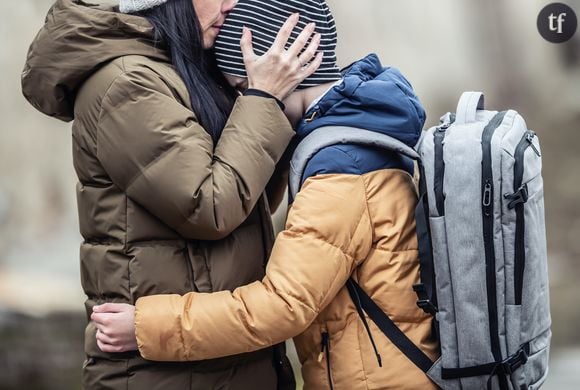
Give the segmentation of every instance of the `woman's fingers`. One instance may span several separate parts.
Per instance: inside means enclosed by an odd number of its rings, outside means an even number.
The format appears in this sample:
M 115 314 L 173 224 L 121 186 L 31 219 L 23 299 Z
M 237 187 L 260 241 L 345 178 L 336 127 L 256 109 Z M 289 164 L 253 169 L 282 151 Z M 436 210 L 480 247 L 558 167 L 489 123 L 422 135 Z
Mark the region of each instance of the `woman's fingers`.
M 298 34 L 297 38 L 287 51 L 285 48 L 290 37 L 299 20 L 299 15 L 295 14 L 286 21 L 278 34 L 272 47 L 263 56 L 256 56 L 251 49 L 251 34 L 245 29 L 242 37 L 244 58 L 248 79 L 248 87 L 252 89 L 258 89 L 268 93 L 282 101 L 291 94 L 304 78 L 311 74 L 320 66 L 321 58 L 317 61 L 313 57 L 320 44 L 320 37 L 317 33 L 314 37 L 315 25 L 311 24 L 307 26 Z
M 314 60 L 304 67 L 302 71 L 303 73 L 303 78 L 305 79 L 314 73 L 321 66 L 323 58 L 323 52 L 318 52 Z
M 299 14 L 295 13 L 288 18 L 277 35 L 274 43 L 271 49 L 277 51 L 281 54 L 285 49 L 286 45 L 291 35 L 299 20 Z
M 255 59 L 256 55 L 253 48 L 252 38 L 252 34 L 251 30 L 246 27 L 243 27 L 242 37 L 240 41 L 240 45 L 244 63 L 247 67 L 249 62 Z
M 303 53 L 298 56 L 299 60 L 302 65 L 303 66 L 309 63 L 313 58 L 316 54 L 317 51 L 320 44 L 321 37 L 320 34 L 316 34 L 313 38 L 310 43 L 306 49 Z
M 302 51 L 306 46 L 315 29 L 315 23 L 310 23 L 305 27 L 287 51 L 288 51 L 289 56 L 293 57 L 297 57 Z

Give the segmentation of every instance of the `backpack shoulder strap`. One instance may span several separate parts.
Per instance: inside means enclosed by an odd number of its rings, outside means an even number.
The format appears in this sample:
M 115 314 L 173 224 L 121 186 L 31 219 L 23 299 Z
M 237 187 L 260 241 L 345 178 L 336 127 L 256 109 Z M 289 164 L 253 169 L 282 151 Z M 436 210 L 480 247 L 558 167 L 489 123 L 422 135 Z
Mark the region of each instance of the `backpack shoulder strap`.
M 421 370 L 426 373 L 430 370 L 434 363 L 425 353 L 410 340 L 407 336 L 372 299 L 360 286 L 354 279 L 350 278 L 347 283 L 347 288 L 350 296 L 354 303 L 358 313 L 366 328 L 370 337 L 370 331 L 364 315 L 365 312 L 369 317 L 392 343 L 413 363 Z M 382 366 L 380 356 L 375 346 L 375 350 L 379 359 L 379 366 Z
M 419 156 L 415 150 L 402 142 L 390 136 L 371 131 L 353 127 L 337 126 L 324 126 L 312 132 L 299 143 L 293 155 L 290 165 L 290 170 L 289 187 L 291 199 L 294 199 L 303 182 L 303 174 L 310 159 L 319 151 L 327 147 L 340 144 L 353 144 L 373 146 L 400 153 L 414 160 L 418 160 Z

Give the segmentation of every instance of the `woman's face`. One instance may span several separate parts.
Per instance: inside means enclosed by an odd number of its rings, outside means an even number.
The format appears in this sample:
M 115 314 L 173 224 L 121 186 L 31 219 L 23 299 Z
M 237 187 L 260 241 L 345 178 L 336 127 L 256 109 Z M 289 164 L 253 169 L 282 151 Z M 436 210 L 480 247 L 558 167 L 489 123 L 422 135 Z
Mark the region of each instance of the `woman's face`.
M 201 28 L 203 34 L 204 44 L 204 48 L 208 49 L 212 47 L 228 13 L 234 8 L 238 0 L 192 0 Z

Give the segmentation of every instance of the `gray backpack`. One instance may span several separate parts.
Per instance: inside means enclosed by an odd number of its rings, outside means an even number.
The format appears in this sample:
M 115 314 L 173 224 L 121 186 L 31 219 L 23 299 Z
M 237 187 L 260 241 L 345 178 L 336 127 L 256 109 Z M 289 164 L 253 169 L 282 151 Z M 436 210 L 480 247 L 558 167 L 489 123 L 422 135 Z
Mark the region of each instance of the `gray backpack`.
M 421 280 L 414 288 L 418 296 L 418 306 L 434 317 L 434 331 L 440 341 L 441 357 L 434 363 L 409 340 L 353 279 L 348 280 L 347 288 L 366 328 L 368 316 L 397 347 L 443 389 L 538 389 L 547 377 L 549 344 L 551 339 L 543 189 L 540 148 L 535 133 L 527 129 L 524 119 L 515 111 L 485 111 L 483 93 L 467 92 L 462 95 L 456 113 L 443 116 L 441 125 L 427 130 L 416 148 L 419 154 L 393 138 L 359 129 L 345 128 L 315 131 L 299 144 L 291 162 L 290 195 L 294 197 L 304 179 L 302 175 L 309 159 L 319 150 L 329 145 L 353 143 L 378 146 L 404 154 L 418 161 L 420 173 L 420 197 L 416 211 Z

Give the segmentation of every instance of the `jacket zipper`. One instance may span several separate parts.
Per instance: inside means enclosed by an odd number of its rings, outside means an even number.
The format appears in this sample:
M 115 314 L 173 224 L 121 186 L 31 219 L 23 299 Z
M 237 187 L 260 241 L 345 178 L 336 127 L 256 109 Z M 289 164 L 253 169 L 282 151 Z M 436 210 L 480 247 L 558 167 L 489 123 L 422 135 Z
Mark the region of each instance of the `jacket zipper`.
M 331 372 L 330 355 L 330 349 L 329 351 L 330 346 L 329 333 L 324 331 L 321 335 L 321 351 L 318 357 L 319 364 L 326 356 L 326 361 L 328 380 L 330 388 L 332 390 L 334 389 L 333 384 Z
M 525 267 L 525 214 L 524 205 L 528 198 L 528 194 L 527 183 L 522 185 L 525 165 L 525 153 L 530 146 L 537 156 L 541 157 L 539 150 L 533 145 L 533 141 L 536 135 L 533 131 L 528 130 L 523 136 L 516 147 L 514 155 L 515 160 L 514 171 L 514 186 L 515 194 L 505 196 L 513 201 L 507 206 L 510 208 L 515 208 L 516 214 L 515 248 L 514 259 L 514 293 L 516 305 L 521 305 L 522 301 L 523 287 L 523 279 Z
M 446 130 L 450 127 L 451 123 L 445 123 L 436 129 L 434 135 L 434 171 L 435 169 L 434 178 L 434 191 L 436 202 L 436 206 L 439 216 L 445 215 L 443 186 L 445 170 L 445 166 L 443 154 L 443 145 L 446 134 Z
M 496 264 L 494 243 L 493 239 L 494 217 L 494 189 L 492 165 L 492 157 L 491 142 L 496 129 L 500 126 L 507 112 L 500 112 L 493 117 L 485 128 L 482 135 L 482 204 L 483 234 L 485 251 L 486 269 L 486 283 L 491 347 L 492 353 L 496 362 L 502 361 L 499 337 L 497 303 L 496 278 Z M 501 389 L 508 389 L 506 378 L 501 375 L 499 377 Z

